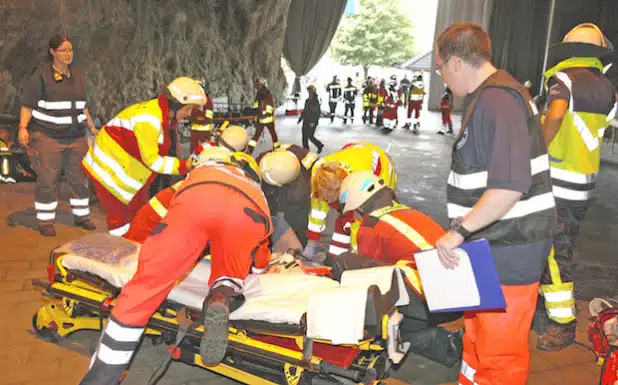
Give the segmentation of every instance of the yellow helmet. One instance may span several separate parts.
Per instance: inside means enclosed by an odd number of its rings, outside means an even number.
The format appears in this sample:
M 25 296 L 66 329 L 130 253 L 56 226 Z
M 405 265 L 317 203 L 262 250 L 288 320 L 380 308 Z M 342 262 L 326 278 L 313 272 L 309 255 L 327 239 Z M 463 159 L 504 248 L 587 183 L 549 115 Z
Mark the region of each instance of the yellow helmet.
M 591 23 L 583 23 L 578 25 L 568 32 L 563 39 L 563 43 L 581 43 L 590 44 L 602 47 L 607 49 L 607 42 L 604 35 L 600 29 L 595 24 Z
M 229 162 L 230 158 L 233 153 L 226 148 L 218 146 L 210 146 L 205 148 L 198 154 L 192 155 L 193 161 L 193 166 L 196 167 L 206 163 L 207 162 Z
M 219 137 L 219 145 L 224 146 L 228 148 L 232 151 L 236 152 L 245 150 L 247 146 L 249 141 L 249 137 L 246 130 L 242 127 L 237 125 L 230 125 L 223 130 Z
M 171 97 L 181 104 L 188 105 L 193 104 L 201 106 L 206 105 L 207 99 L 204 89 L 198 81 L 192 78 L 183 76 L 175 79 L 167 85 L 166 89 Z
M 278 149 L 265 154 L 260 161 L 261 178 L 270 185 L 277 186 L 282 186 L 296 179 L 300 172 L 300 163 L 297 157 L 292 153 L 284 149 Z
M 243 169 L 243 171 L 255 174 L 256 175 L 248 175 L 260 183 L 261 181 L 260 169 L 255 159 L 251 156 L 243 152 L 235 152 L 229 158 L 229 162 Z
M 343 207 L 343 212 L 353 211 L 357 209 L 378 192 L 387 187 L 383 180 L 371 172 L 367 171 L 360 171 L 350 174 L 342 183 L 339 193 L 339 202 Z

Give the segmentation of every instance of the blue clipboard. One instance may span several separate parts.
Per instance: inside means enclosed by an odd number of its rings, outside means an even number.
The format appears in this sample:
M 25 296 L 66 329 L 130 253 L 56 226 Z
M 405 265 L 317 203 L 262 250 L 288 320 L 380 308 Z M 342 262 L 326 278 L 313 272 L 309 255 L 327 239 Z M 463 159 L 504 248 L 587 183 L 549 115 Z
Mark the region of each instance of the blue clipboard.
M 447 309 L 434 310 L 435 313 L 444 312 L 506 309 L 506 304 L 496 267 L 494 262 L 489 243 L 486 239 L 481 239 L 474 241 L 464 243 L 459 247 L 468 253 L 479 293 L 480 297 L 480 305 L 476 306 Z

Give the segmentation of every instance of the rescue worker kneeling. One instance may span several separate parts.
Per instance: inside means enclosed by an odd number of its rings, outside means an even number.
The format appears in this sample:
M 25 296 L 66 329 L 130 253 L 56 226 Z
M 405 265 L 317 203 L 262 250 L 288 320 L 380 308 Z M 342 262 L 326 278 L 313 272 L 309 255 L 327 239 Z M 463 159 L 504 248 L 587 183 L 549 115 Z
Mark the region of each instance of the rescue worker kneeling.
M 258 182 L 250 178 L 239 166 L 227 163 L 206 163 L 192 171 L 174 196 L 167 214 L 151 236 L 147 238 L 140 249 L 138 268 L 134 276 L 123 288 L 117 299 L 92 360 L 90 369 L 82 381 L 82 385 L 106 385 L 119 384 L 143 333 L 147 322 L 178 281 L 191 269 L 209 242 L 211 259 L 210 291 L 204 302 L 202 317 L 204 324 L 204 333 L 200 347 L 202 359 L 206 365 L 217 365 L 227 352 L 229 313 L 242 303 L 241 293 L 244 280 L 250 271 L 259 273 L 267 268 L 270 257 L 268 242 L 272 229 L 269 209 Z
M 303 248 L 307 242 L 306 233 L 311 204 L 311 173 L 314 165 L 319 158 L 316 154 L 296 145 L 283 145 L 279 148 L 262 154 L 258 158 L 260 170 L 263 182 L 262 187 L 267 199 L 271 212 L 274 216 L 273 221 L 275 229 L 273 233 L 273 245 L 291 228 L 295 234 Z
M 461 360 L 463 350 L 462 337 L 462 330 L 452 332 L 437 325 L 461 318 L 463 313 L 430 313 L 425 302 L 414 258 L 414 252 L 435 248 L 435 243 L 445 232 L 434 220 L 422 213 L 396 202 L 393 190 L 387 187 L 384 180 L 367 171 L 355 172 L 346 178 L 341 186 L 339 198 L 344 212 L 353 212 L 354 218 L 361 223 L 357 235 L 358 253 L 348 252 L 339 255 L 333 263 L 333 274 L 339 280 L 343 271 L 377 266 L 392 265 L 399 266 L 405 274 L 411 303 L 398 309 L 404 316 L 400 329 L 402 339 L 411 343 L 410 351 L 449 367 L 453 366 Z
M 203 142 L 191 153 L 197 156 L 205 149 L 215 146 L 222 147 L 234 152 L 243 152 L 246 150 L 249 140 L 248 134 L 243 127 L 236 125 L 231 125 L 224 128 L 220 128 L 213 141 L 209 142 Z

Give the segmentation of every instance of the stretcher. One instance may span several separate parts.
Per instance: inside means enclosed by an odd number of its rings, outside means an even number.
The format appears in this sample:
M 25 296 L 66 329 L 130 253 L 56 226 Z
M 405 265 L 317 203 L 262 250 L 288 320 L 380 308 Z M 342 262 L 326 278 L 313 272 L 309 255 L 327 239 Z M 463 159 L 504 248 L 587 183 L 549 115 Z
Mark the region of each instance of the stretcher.
M 403 317 L 396 308 L 409 302 L 401 272 L 393 267 L 366 269 L 345 272 L 340 282 L 318 274 L 325 271 L 308 269 L 311 274 L 304 272 L 301 263 L 282 259 L 278 261 L 284 271 L 277 274 L 250 275 L 245 281 L 244 303 L 230 313 L 229 346 L 224 360 L 216 366 L 207 366 L 201 360 L 199 348 L 203 327 L 199 319 L 203 301 L 208 292 L 207 284 L 210 271 L 210 261 L 203 257 L 186 277 L 179 282 L 146 326 L 145 336 L 154 342 L 168 344 L 171 359 L 201 367 L 246 384 L 322 385 L 335 384 L 377 384 L 388 375 L 390 368 L 402 360 L 409 346 L 399 339 L 398 327 Z M 32 318 L 34 330 L 41 337 L 53 343 L 79 330 L 102 330 L 121 288 L 136 271 L 139 245 L 107 234 L 94 234 L 54 249 L 49 256 L 48 282 L 34 281 L 35 285 L 42 286 L 46 302 Z M 181 329 L 185 337 L 178 339 Z

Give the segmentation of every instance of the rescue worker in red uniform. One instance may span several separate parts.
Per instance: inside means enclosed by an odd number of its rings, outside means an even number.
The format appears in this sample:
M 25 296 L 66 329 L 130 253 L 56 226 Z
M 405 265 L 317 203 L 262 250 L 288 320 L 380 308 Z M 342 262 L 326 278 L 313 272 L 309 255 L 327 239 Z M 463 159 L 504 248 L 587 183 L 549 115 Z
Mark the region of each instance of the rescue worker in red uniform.
M 425 93 L 424 87 L 424 83 L 422 75 L 415 76 L 415 78 L 410 89 L 408 96 L 409 102 L 408 101 L 407 119 L 406 123 L 403 127 L 409 129 L 412 125 L 413 132 L 418 134 L 420 126 L 420 113 L 421 111 Z M 414 112 L 414 118 L 411 117 Z
M 211 257 L 210 291 L 204 302 L 202 317 L 204 333 L 200 346 L 200 353 L 205 364 L 216 365 L 223 359 L 227 348 L 230 306 L 238 305 L 243 282 L 250 271 L 259 272 L 267 269 L 270 257 L 268 238 L 273 230 L 269 209 L 258 182 L 246 176 L 240 168 L 231 164 L 205 164 L 193 170 L 176 193 L 165 218 L 141 247 L 137 272 L 123 288 L 117 299 L 92 360 L 90 368 L 80 385 L 115 385 L 120 383 L 123 372 L 127 369 L 148 321 L 172 289 L 177 281 L 190 271 L 209 242 Z
M 190 153 L 193 153 L 199 144 L 205 142 L 209 142 L 213 133 L 213 101 L 211 96 L 205 91 L 206 99 L 204 106 L 194 109 L 189 117 L 189 121 L 191 129 L 190 144 Z M 200 83 L 205 90 L 206 87 L 206 81 L 201 79 Z
M 398 124 L 398 108 L 400 103 L 401 91 L 397 89 L 397 80 L 395 75 L 392 75 L 388 87 L 388 92 L 387 96 L 385 100 L 385 107 L 383 115 L 383 123 L 385 128 L 392 130 L 396 128 Z
M 338 280 L 343 271 L 377 266 L 394 265 L 399 266 L 405 274 L 411 303 L 398 309 L 405 316 L 399 330 L 403 341 L 411 343 L 410 351 L 447 366 L 452 366 L 461 360 L 462 350 L 462 331 L 452 332 L 438 325 L 461 317 L 463 313 L 430 313 L 426 304 L 416 267 L 414 253 L 420 251 L 435 248 L 436 241 L 446 232 L 438 224 L 429 217 L 422 213 L 396 202 L 393 190 L 387 187 L 383 179 L 368 171 L 360 171 L 347 176 L 340 189 L 340 202 L 344 212 L 352 212 L 356 220 L 360 222 L 357 238 L 359 253 L 347 252 L 338 256 L 333 263 L 333 273 Z
M 263 132 L 264 128 L 267 128 L 271 136 L 273 144 L 273 148 L 279 147 L 278 137 L 275 128 L 274 114 L 275 104 L 274 98 L 270 91 L 268 90 L 266 80 L 260 76 L 256 82 L 257 91 L 256 98 L 253 108 L 258 108 L 258 114 L 257 121 L 255 124 L 256 131 L 249 143 L 247 151 L 250 155 L 254 150 L 258 141 Z
M 442 127 L 437 133 L 441 135 L 447 134 L 453 134 L 453 127 L 451 117 L 451 112 L 453 108 L 453 98 L 452 91 L 447 87 L 442 97 L 440 104 L 440 109 L 442 116 Z
M 171 146 L 170 128 L 186 117 L 191 114 L 192 110 L 206 103 L 206 97 L 203 89 L 196 80 L 186 77 L 180 77 L 171 82 L 157 99 L 138 103 L 123 110 L 102 128 L 96 138 L 94 143 L 82 161 L 82 166 L 92 182 L 99 201 L 107 213 L 107 224 L 110 235 L 121 236 L 128 231 L 131 220 L 135 214 L 149 199 L 149 188 L 158 174 L 175 175 L 185 175 L 190 167 L 185 160 L 167 156 Z

